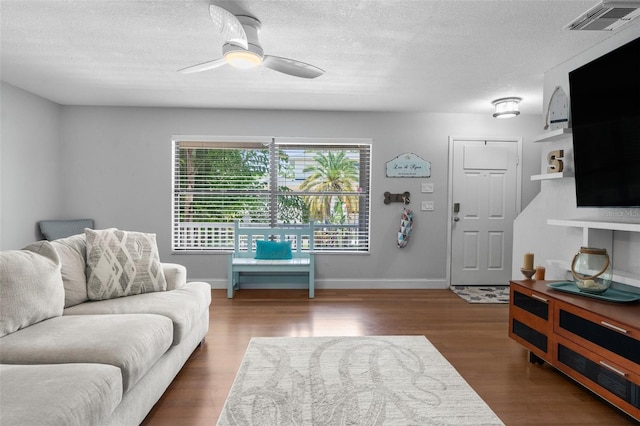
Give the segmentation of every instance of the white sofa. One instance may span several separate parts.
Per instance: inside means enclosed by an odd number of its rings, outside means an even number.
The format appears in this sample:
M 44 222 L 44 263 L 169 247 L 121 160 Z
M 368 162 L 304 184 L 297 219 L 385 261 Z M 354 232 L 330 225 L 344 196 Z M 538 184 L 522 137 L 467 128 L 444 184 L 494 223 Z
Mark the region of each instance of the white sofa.
M 44 241 L 33 244 L 22 250 L 0 251 L 0 425 L 116 425 L 120 426 L 140 424 L 196 348 L 203 340 L 208 330 L 211 287 L 203 282 L 186 282 L 186 268 L 176 264 L 162 264 L 158 276 L 164 277 L 162 288 L 128 287 L 139 294 L 111 296 L 92 301 L 87 291 L 87 237 L 82 234 L 50 242 Z M 114 282 L 124 288 L 122 275 Z

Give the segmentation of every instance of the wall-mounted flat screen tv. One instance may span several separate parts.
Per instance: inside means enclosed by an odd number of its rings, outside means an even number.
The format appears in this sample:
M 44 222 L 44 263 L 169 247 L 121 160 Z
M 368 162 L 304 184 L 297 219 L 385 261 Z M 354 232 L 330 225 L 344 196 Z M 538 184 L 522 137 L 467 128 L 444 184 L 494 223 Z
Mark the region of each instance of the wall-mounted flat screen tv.
M 574 70 L 569 73 L 570 91 L 570 110 L 573 133 L 573 144 L 577 203 L 578 207 L 640 207 L 640 37 Z

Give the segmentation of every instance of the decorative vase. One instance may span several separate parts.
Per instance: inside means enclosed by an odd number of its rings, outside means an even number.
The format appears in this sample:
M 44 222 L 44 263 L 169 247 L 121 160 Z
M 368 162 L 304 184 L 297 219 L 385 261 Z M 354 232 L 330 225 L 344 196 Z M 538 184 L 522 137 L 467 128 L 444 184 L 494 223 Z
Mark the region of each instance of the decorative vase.
M 602 249 L 585 247 L 581 247 L 580 251 L 574 256 L 571 266 L 571 272 L 576 281 L 576 285 L 580 291 L 588 293 L 599 294 L 604 292 L 610 287 L 612 279 L 612 271 L 610 259 L 606 249 Z
M 531 280 L 536 270 L 534 269 L 529 269 L 521 268 L 521 271 L 524 276 L 525 276 L 525 280 Z

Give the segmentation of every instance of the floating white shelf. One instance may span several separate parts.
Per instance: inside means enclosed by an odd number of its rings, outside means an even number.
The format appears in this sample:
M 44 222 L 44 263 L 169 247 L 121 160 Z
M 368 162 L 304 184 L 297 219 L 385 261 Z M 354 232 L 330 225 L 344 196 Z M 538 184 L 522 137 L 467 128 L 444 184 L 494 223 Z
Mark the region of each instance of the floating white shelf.
M 568 136 L 572 134 L 572 128 L 561 128 L 550 131 L 546 132 L 535 137 L 530 141 L 534 142 L 550 142 L 559 140 Z
M 550 173 L 535 175 L 530 176 L 531 181 L 548 180 L 559 179 L 567 177 L 573 177 L 573 174 L 569 172 L 563 172 Z
M 605 220 L 600 218 L 566 219 L 548 219 L 546 223 L 553 225 L 571 227 L 577 227 L 587 229 L 598 229 L 618 231 L 640 232 L 640 218 L 625 217 L 619 219 L 609 218 Z

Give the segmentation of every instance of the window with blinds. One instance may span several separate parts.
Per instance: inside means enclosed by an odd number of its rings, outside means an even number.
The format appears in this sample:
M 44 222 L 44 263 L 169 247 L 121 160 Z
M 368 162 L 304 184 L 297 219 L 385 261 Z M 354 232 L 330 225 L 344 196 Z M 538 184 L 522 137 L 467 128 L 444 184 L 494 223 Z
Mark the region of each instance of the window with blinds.
M 313 221 L 315 230 L 315 251 L 320 252 L 369 252 L 370 181 L 371 140 L 308 140 L 285 138 L 252 141 L 234 140 L 190 140 L 174 139 L 173 170 L 172 250 L 176 252 L 204 252 L 233 250 L 233 224 L 235 220 L 258 226 L 271 226 L 303 224 Z

